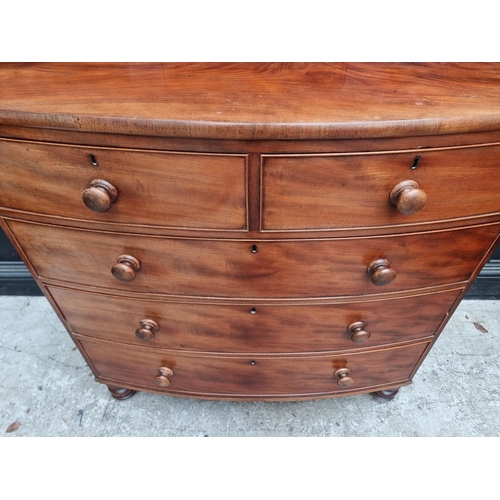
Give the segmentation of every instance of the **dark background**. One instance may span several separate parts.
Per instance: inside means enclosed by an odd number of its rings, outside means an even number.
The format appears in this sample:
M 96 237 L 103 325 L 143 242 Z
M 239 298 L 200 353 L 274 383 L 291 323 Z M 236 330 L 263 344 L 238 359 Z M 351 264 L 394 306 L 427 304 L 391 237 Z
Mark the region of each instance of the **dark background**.
M 0 295 L 43 295 L 38 287 L 18 255 L 2 230 L 0 228 Z M 467 294 L 466 298 L 481 299 L 500 299 L 500 246 L 499 246 Z

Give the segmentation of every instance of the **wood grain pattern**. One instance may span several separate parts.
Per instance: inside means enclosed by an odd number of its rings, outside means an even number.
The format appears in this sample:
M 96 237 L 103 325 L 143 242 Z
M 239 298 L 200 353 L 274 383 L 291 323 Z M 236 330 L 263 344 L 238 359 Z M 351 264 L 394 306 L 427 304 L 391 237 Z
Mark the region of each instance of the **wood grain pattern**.
M 400 231 L 405 231 L 408 224 L 451 219 L 481 214 L 496 213 L 500 212 L 500 197 L 496 195 L 500 190 L 500 146 L 467 148 L 444 151 L 401 152 L 390 154 L 262 156 L 262 229 L 267 230 L 334 229 L 351 227 L 400 226 Z M 406 180 L 416 181 L 427 196 L 427 202 L 421 210 L 411 215 L 402 215 L 390 201 L 390 194 L 394 187 Z M 416 170 L 411 168 L 417 155 L 419 159 Z
M 94 221 L 208 229 L 243 230 L 247 228 L 247 201 L 246 156 L 185 154 L 70 147 L 16 142 L 0 140 L 0 205 L 45 214 Z M 112 184 L 118 191 L 118 198 L 106 213 L 96 213 L 84 205 L 82 195 L 95 179 L 102 179 Z M 93 155 L 99 165 L 93 165 L 89 155 Z
M 85 132 L 52 128 L 51 129 L 4 125 L 0 124 L 0 137 L 12 139 L 81 146 L 158 150 L 163 151 L 245 154 L 249 153 L 264 154 L 289 154 L 320 153 L 382 151 L 391 151 L 415 149 L 422 150 L 441 147 L 447 148 L 486 144 L 499 144 L 499 131 L 475 132 L 446 133 L 439 135 L 339 139 L 304 139 L 299 141 L 281 140 L 236 140 L 209 138 L 196 138 L 132 135 L 126 134 Z
M 107 384 L 114 398 L 125 399 L 138 390 L 212 399 L 277 400 L 330 397 L 371 392 L 388 400 L 397 388 L 408 383 L 496 243 L 500 228 L 499 168 L 500 138 L 500 63 L 369 64 L 365 63 L 257 63 L 79 64 L 13 63 L 0 65 L 0 221 L 99 380 Z
M 80 343 L 88 356 L 92 358 L 99 378 L 114 380 L 123 387 L 140 385 L 162 391 L 188 395 L 229 395 L 247 398 L 262 396 L 323 395 L 365 390 L 381 385 L 407 381 L 414 365 L 427 347 L 427 343 L 419 343 L 401 347 L 360 353 L 335 356 L 257 356 L 252 358 L 241 356 L 187 356 L 177 352 L 128 346 L 117 343 L 108 343 L 80 339 Z M 160 367 L 167 367 L 173 372 L 167 389 L 159 388 L 154 381 Z M 347 388 L 340 387 L 334 374 L 338 369 L 348 367 L 354 384 Z
M 370 339 L 363 343 L 362 347 L 371 347 L 419 339 L 432 335 L 440 325 L 459 294 L 456 290 L 439 293 L 393 300 L 353 303 L 292 306 L 263 304 L 223 305 L 185 302 L 181 303 L 157 302 L 146 299 L 131 299 L 107 296 L 49 286 L 49 291 L 63 311 L 66 319 L 75 333 L 108 340 L 145 346 L 144 341 L 139 340 L 134 333 L 143 318 L 148 318 L 156 322 L 159 327 L 150 343 L 151 347 L 177 350 L 234 353 L 259 353 L 314 352 L 356 349 L 346 328 L 355 321 L 364 321 L 371 333 Z
M 493 243 L 498 234 L 499 224 L 495 224 L 450 231 L 422 233 L 410 235 L 358 239 L 354 238 L 323 240 L 262 241 L 258 242 L 140 237 L 76 230 L 9 220 L 9 225 L 40 276 L 69 282 L 125 291 L 163 293 L 173 295 L 255 298 L 302 297 L 326 297 L 377 293 L 381 289 L 372 283 L 366 267 L 377 258 L 388 258 L 398 277 L 383 290 L 395 291 L 412 289 L 467 280 L 484 254 Z M 122 283 L 112 276 L 111 269 L 120 254 L 129 254 L 140 261 L 141 269 L 131 283 Z M 257 243 L 258 253 L 252 253 L 252 246 Z
M 375 63 L 209 63 L 125 64 L 12 63 L 0 65 L 0 124 L 55 128 L 79 131 L 177 137 L 194 137 L 236 139 L 313 139 L 405 136 L 500 130 L 500 65 L 495 63 L 421 63 L 417 64 Z

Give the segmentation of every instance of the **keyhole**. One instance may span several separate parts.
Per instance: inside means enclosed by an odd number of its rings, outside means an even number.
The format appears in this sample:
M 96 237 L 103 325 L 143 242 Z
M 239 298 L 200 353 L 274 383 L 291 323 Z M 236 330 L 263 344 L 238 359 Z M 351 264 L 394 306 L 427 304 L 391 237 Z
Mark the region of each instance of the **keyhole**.
M 98 163 L 94 155 L 90 154 L 89 153 L 89 157 L 91 162 L 93 166 L 98 166 Z
M 257 245 L 253 244 L 255 245 L 252 245 L 251 250 L 252 253 L 257 253 L 258 249 L 257 250 Z
M 251 308 L 251 314 L 256 314 L 257 310 L 256 312 L 256 308 Z
M 416 170 L 418 167 L 419 162 L 421 158 L 420 156 L 416 156 L 413 161 L 411 168 L 412 170 Z

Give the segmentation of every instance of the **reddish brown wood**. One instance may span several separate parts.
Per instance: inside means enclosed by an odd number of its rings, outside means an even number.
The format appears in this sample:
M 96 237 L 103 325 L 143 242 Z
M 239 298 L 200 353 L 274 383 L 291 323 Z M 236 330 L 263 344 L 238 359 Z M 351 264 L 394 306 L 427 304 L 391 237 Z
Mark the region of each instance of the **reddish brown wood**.
M 500 211 L 500 199 L 496 194 L 500 189 L 500 177 L 498 173 L 498 159 L 500 155 L 500 146 L 486 146 L 446 150 L 370 153 L 319 155 L 264 155 L 262 161 L 262 228 L 267 231 L 338 229 L 353 227 L 365 228 L 370 226 L 385 227 L 400 226 L 401 231 L 408 231 L 406 225 L 468 217 Z M 420 209 L 411 215 L 401 214 L 390 200 L 390 196 L 396 186 L 401 186 L 402 181 L 415 181 L 419 187 L 414 193 L 419 203 L 410 203 Z M 412 169 L 417 155 L 420 159 L 416 169 Z M 426 203 L 422 206 L 423 190 L 426 196 Z
M 155 335 L 158 331 L 159 327 L 158 323 L 152 320 L 148 319 L 144 319 L 140 321 L 140 327 L 134 332 L 137 338 L 142 341 L 151 342 L 155 337 Z
M 255 153 L 248 154 L 248 202 L 249 224 L 249 233 L 259 234 L 261 217 L 260 212 L 260 151 L 259 154 Z
M 416 359 L 420 358 L 427 344 L 419 343 L 401 347 L 334 356 L 330 355 L 300 356 L 260 356 L 250 357 L 230 355 L 222 356 L 188 355 L 175 352 L 100 341 L 81 340 L 84 350 L 93 360 L 100 378 L 107 379 L 111 378 L 122 384 L 156 389 L 185 395 L 214 396 L 223 395 L 257 397 L 323 395 L 342 392 L 346 394 L 357 391 L 373 392 L 377 387 L 400 381 L 402 386 L 408 379 Z M 167 367 L 174 372 L 167 389 L 159 388 L 155 382 L 159 367 Z M 339 386 L 334 372 L 342 368 L 351 370 L 353 384 L 347 388 Z
M 445 134 L 439 135 L 423 136 L 360 138 L 336 140 L 334 139 L 289 141 L 277 140 L 262 140 L 244 141 L 238 140 L 170 137 L 160 137 L 122 134 L 82 132 L 56 129 L 31 128 L 19 126 L 0 125 L 0 137 L 13 139 L 80 146 L 104 147 L 134 149 L 144 149 L 177 152 L 220 153 L 229 154 L 253 153 L 259 158 L 260 154 L 321 153 L 348 153 L 374 151 L 390 151 L 415 150 L 416 155 L 431 148 L 452 148 L 499 144 L 499 131 Z
M 337 379 L 337 385 L 338 385 L 343 388 L 349 387 L 353 385 L 354 384 L 354 380 L 353 378 L 349 376 L 351 372 L 352 371 L 348 368 L 342 368 L 337 370 L 334 374 L 334 375 Z
M 85 356 L 98 380 L 105 382 L 116 399 L 124 399 L 140 389 L 199 397 L 258 400 L 302 399 L 368 392 L 388 400 L 411 379 L 435 339 L 497 241 L 500 225 L 498 160 L 500 149 L 500 64 L 206 64 L 0 64 L 0 214 L 3 225 Z
M 163 367 L 158 368 L 158 375 L 154 377 L 154 383 L 158 386 L 163 388 L 169 386 L 171 382 L 169 378 L 168 377 L 172 376 L 173 372 L 170 368 L 161 366 Z
M 397 275 L 395 271 L 391 268 L 391 264 L 389 260 L 385 259 L 377 259 L 369 264 L 367 271 L 371 278 L 372 283 L 377 286 L 385 286 L 390 284 L 396 279 Z
M 239 140 L 357 138 L 439 134 L 495 130 L 500 130 L 500 93 L 498 86 L 500 67 L 496 63 L 410 64 L 382 63 L 209 63 L 73 64 L 11 63 L 0 66 L 0 124 L 94 132 L 182 137 L 222 138 Z
M 9 225 L 40 276 L 71 282 L 112 289 L 120 289 L 132 292 L 155 292 L 175 295 L 262 298 L 297 297 L 325 297 L 377 293 L 379 287 L 373 284 L 367 271 L 368 265 L 379 258 L 387 258 L 398 273 L 397 279 L 387 286 L 391 291 L 406 290 L 467 280 L 478 262 L 497 236 L 499 225 L 495 224 L 458 230 L 399 236 L 359 239 L 279 241 L 259 241 L 257 253 L 251 253 L 254 242 L 215 240 L 153 238 L 71 230 L 63 228 L 9 221 Z M 118 256 L 124 253 L 135 257 L 141 264 L 141 269 L 132 282 L 122 283 L 116 280 L 109 271 Z M 462 249 L 458 254 L 456 248 Z
M 365 329 L 367 325 L 364 321 L 358 321 L 351 324 L 347 327 L 347 332 L 350 336 L 352 341 L 353 342 L 358 344 L 367 342 L 371 338 L 371 333 L 366 330 Z
M 460 303 L 465 297 L 471 286 L 485 265 L 490 259 L 498 246 L 499 240 L 494 242 L 483 256 L 482 259 L 478 261 L 475 269 L 471 277 L 469 285 L 463 289 L 450 310 L 447 317 L 438 329 L 434 338 L 429 344 L 424 354 L 416 364 L 413 371 L 412 376 L 417 372 L 425 358 L 452 316 L 455 312 Z
M 403 181 L 396 185 L 391 192 L 389 197 L 392 204 L 396 206 L 398 212 L 404 215 L 412 215 L 420 211 L 425 205 L 427 200 L 427 196 L 416 181 L 407 181 Z
M 84 190 L 82 197 L 84 204 L 90 209 L 98 213 L 103 213 L 109 210 L 118 197 L 118 190 L 110 183 L 101 179 L 97 179 L 90 182 L 90 187 Z
M 24 143 L 0 140 L 0 153 L 2 173 L 0 180 L 0 205 L 55 216 L 72 218 L 81 221 L 140 224 L 144 227 L 148 225 L 241 231 L 247 229 L 247 204 L 246 155 L 171 153 L 152 151 L 105 149 Z M 119 192 L 118 198 L 103 214 L 90 210 L 82 200 L 82 195 L 97 180 L 105 180 L 106 184 L 100 183 L 110 194 L 99 188 L 92 191 L 94 201 L 99 191 L 99 200 L 92 202 L 96 207 L 106 208 L 113 198 L 110 184 Z M 90 154 L 94 155 L 99 165 L 93 165 Z
M 113 265 L 111 269 L 111 273 L 116 280 L 123 282 L 128 283 L 132 281 L 136 278 L 137 272 L 140 271 L 141 267 L 140 261 L 134 257 L 129 255 L 119 255 L 116 260 L 116 264 Z
M 151 345 L 155 347 L 189 351 L 250 353 L 309 352 L 335 351 L 355 348 L 348 330 L 349 325 L 361 321 L 369 324 L 371 336 L 362 347 L 371 347 L 420 339 L 432 335 L 442 322 L 450 305 L 454 303 L 459 291 L 455 290 L 433 294 L 389 300 L 364 301 L 359 303 L 290 305 L 285 303 L 236 305 L 183 302 L 163 302 L 146 297 L 142 299 L 106 296 L 50 286 L 49 291 L 64 311 L 67 320 L 75 333 L 103 339 L 139 345 L 144 345 L 133 333 L 139 321 L 143 318 L 154 320 L 159 326 Z
M 391 401 L 397 394 L 399 392 L 399 388 L 397 389 L 390 389 L 378 391 L 371 393 L 372 396 L 376 399 L 383 402 Z
M 137 391 L 125 388 L 119 388 L 111 386 L 108 386 L 108 389 L 111 394 L 112 397 L 117 400 L 120 401 L 126 400 L 132 397 Z

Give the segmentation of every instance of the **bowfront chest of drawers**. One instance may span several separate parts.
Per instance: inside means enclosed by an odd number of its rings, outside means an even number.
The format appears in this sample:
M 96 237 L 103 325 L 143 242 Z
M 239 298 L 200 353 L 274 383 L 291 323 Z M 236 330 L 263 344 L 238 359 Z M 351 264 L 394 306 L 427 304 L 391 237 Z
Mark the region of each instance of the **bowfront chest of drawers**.
M 500 64 L 5 64 L 0 66 L 0 222 L 98 379 L 108 386 L 115 399 L 127 399 L 137 390 L 211 399 L 256 400 L 296 400 L 368 393 L 390 400 L 401 386 L 407 385 L 496 245 L 500 229 Z

